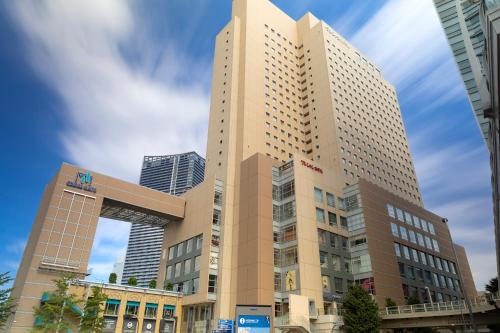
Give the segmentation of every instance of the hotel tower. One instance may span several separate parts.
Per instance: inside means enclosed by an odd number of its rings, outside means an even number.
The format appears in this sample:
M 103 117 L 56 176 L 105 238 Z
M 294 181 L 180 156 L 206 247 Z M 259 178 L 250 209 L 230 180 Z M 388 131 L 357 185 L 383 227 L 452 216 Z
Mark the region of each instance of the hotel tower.
M 356 283 L 365 288 L 382 307 L 388 297 L 403 305 L 406 297 L 415 296 L 422 302 L 456 300 L 476 292 L 464 248 L 453 243 L 446 220 L 424 208 L 394 87 L 384 79 L 378 68 L 329 26 L 308 12 L 296 22 L 267 0 L 233 0 L 231 21 L 216 36 L 208 136 L 204 181 L 178 197 L 64 164 L 47 188 L 14 285 L 14 295 L 20 299 L 12 332 L 19 332 L 33 323 L 32 307 L 37 305 L 54 272 L 67 271 L 85 275 L 96 223 L 100 216 L 165 228 L 158 275 L 159 287 L 182 294 L 182 308 L 177 307 L 177 332 L 209 332 L 217 327 L 217 320 L 237 320 L 237 305 L 258 305 L 271 307 L 274 312 L 272 326 L 279 329 L 284 323 L 313 332 L 325 329 L 333 333 L 341 324 L 337 308 L 349 286 Z M 51 225 L 74 223 L 81 224 L 80 217 L 87 215 L 90 228 L 85 237 L 86 243 L 71 242 L 64 247 L 65 232 L 60 236 Z M 124 300 L 112 299 L 105 305 L 120 315 L 130 307 Z M 83 197 L 89 204 L 77 215 L 72 205 Z M 120 321 L 112 316 L 106 319 L 120 326 Z

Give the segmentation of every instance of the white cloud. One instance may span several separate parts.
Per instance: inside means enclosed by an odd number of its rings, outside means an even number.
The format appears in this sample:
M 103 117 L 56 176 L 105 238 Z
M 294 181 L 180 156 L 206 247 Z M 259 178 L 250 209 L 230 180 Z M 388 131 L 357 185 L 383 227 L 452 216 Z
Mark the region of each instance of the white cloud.
M 97 228 L 93 246 L 89 263 L 89 268 L 92 272 L 88 279 L 95 281 L 107 281 L 109 275 L 112 271 L 114 263 L 123 259 L 125 255 L 130 231 L 130 223 L 112 220 L 104 218 L 100 218 Z
M 145 28 L 136 25 L 144 22 L 134 17 L 129 2 L 117 0 L 58 1 L 17 1 L 10 4 L 12 17 L 24 33 L 33 66 L 61 98 L 65 107 L 61 115 L 65 125 L 60 135 L 65 152 L 64 156 L 72 162 L 95 170 L 133 181 L 137 180 L 143 155 L 173 153 L 194 150 L 204 153 L 208 110 L 208 96 L 201 85 L 196 84 L 180 86 L 175 83 L 181 68 L 199 68 L 200 64 L 191 64 L 175 51 L 175 46 L 167 45 L 159 49 Z M 133 63 L 123 52 L 124 46 L 139 46 L 133 51 L 141 54 Z

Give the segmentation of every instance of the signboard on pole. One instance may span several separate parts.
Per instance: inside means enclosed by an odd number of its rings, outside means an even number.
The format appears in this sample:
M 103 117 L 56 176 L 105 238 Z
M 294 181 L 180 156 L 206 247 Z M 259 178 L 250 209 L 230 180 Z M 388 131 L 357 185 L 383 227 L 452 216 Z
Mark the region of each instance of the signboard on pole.
M 270 333 L 272 325 L 272 306 L 262 305 L 251 306 L 247 305 L 237 305 L 236 312 L 236 321 L 237 333 Z

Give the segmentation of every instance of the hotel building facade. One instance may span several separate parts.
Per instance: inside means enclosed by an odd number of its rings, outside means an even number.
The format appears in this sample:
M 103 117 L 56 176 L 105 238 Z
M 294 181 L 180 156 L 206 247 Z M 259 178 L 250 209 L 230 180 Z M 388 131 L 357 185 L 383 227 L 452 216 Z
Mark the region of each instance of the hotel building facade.
M 91 230 L 82 249 L 90 251 L 98 216 L 160 226 L 165 230 L 157 281 L 164 281 L 163 288 L 183 293 L 180 332 L 207 332 L 214 328 L 217 319 L 235 319 L 236 305 L 268 305 L 274 309 L 273 326 L 279 328 L 285 318 L 307 318 L 299 323 L 305 330 L 316 332 L 320 326 L 334 333 L 339 323 L 336 308 L 349 285 L 359 282 L 382 307 L 388 297 L 402 305 L 410 294 L 424 302 L 452 300 L 476 293 L 464 249 L 452 242 L 446 220 L 424 209 L 394 87 L 384 79 L 378 68 L 327 25 L 308 13 L 296 22 L 267 0 L 234 0 L 232 18 L 216 38 L 205 174 L 204 182 L 178 197 L 148 189 L 94 173 L 93 193 L 67 186 L 75 174 L 86 173 L 77 167 L 63 165 L 46 192 L 17 276 L 14 291 L 20 300 L 12 332 L 20 332 L 33 323 L 32 307 L 38 303 L 42 288 L 49 288 L 48 272 L 67 270 L 85 274 L 89 256 L 74 262 L 71 244 L 62 249 L 50 226 L 60 222 L 66 225 L 78 216 L 70 214 L 69 220 L 60 219 L 56 212 L 61 197 L 88 195 L 95 200 L 88 220 Z M 74 211 L 70 201 L 64 201 L 64 210 Z M 61 249 L 37 255 L 43 248 Z

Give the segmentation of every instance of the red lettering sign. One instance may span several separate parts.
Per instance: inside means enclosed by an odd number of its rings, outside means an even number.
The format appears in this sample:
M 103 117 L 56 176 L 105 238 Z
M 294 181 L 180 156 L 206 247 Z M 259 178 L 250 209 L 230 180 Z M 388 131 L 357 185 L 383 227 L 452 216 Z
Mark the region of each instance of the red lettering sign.
M 307 162 L 303 160 L 301 160 L 301 164 L 306 167 L 321 174 L 323 174 L 323 170 L 322 169 Z

